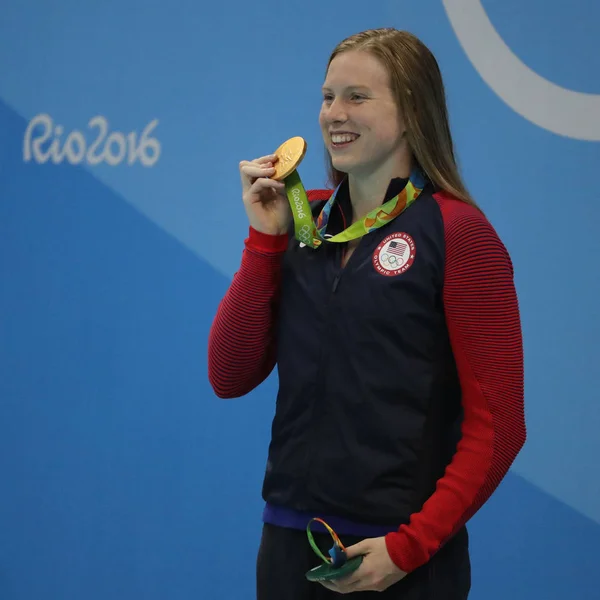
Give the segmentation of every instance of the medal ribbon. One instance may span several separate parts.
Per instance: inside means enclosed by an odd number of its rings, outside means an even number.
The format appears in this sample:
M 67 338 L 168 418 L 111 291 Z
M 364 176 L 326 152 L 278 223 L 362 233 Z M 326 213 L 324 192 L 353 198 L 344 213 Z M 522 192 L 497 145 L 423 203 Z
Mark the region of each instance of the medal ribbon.
M 318 248 L 323 242 L 341 243 L 362 237 L 386 224 L 395 218 L 413 203 L 421 193 L 426 183 L 423 175 L 419 169 L 415 168 L 411 174 L 408 182 L 401 192 L 393 198 L 371 211 L 363 218 L 350 226 L 343 231 L 331 237 L 325 238 L 325 234 L 330 214 L 340 188 L 342 184 L 338 186 L 323 208 L 316 221 L 313 219 L 307 195 L 297 170 L 293 171 L 285 180 L 286 193 L 293 213 L 295 236 L 299 241 L 314 249 Z
M 315 554 L 321 558 L 325 563 L 330 564 L 336 568 L 342 566 L 346 561 L 346 549 L 333 529 L 323 520 L 319 518 L 312 518 L 307 525 L 307 530 L 306 528 L 309 543 Z M 334 545 L 330 551 L 330 557 L 325 556 L 316 543 L 311 531 L 311 525 L 312 521 L 321 523 L 329 533 L 334 543 Z

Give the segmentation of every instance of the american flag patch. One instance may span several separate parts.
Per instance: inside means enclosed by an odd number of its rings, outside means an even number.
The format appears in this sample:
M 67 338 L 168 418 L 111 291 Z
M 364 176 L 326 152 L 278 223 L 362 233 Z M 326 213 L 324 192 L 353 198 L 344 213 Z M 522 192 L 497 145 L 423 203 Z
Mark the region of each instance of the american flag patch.
M 398 255 L 399 256 L 403 256 L 408 246 L 406 242 L 400 241 L 390 241 L 387 251 L 392 254 Z

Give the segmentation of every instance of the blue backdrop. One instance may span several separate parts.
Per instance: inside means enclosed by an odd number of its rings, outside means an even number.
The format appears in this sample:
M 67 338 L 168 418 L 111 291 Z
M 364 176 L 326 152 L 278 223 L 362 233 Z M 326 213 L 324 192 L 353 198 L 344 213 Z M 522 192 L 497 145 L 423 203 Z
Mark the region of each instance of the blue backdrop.
M 472 521 L 473 599 L 599 599 L 596 573 L 600 535 L 600 399 L 595 378 L 600 355 L 599 274 L 600 195 L 594 174 L 600 158 L 600 55 L 597 34 L 600 6 L 595 0 L 437 0 L 304 2 L 221 2 L 105 0 L 95 2 L 4 0 L 0 20 L 0 596 L 1 600 L 253 599 L 254 562 L 260 531 L 260 490 L 276 389 L 275 376 L 248 397 L 235 401 L 216 400 L 207 381 L 207 336 L 217 305 L 239 263 L 247 223 L 240 199 L 238 161 L 268 153 L 293 134 L 305 136 L 310 147 L 300 173 L 308 186 L 324 185 L 323 154 L 317 119 L 327 54 L 340 39 L 362 29 L 389 25 L 415 32 L 433 49 L 443 70 L 460 161 L 469 186 L 506 243 L 514 260 L 524 328 L 528 443 L 495 496 Z M 240 580 L 231 579 L 228 564 L 232 547 L 240 566 Z

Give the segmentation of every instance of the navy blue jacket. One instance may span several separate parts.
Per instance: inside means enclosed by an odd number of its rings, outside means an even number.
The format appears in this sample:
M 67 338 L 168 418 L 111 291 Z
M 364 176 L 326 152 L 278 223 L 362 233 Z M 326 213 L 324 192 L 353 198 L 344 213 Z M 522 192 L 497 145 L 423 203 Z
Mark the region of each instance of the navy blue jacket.
M 428 187 L 411 207 L 390 223 L 361 240 L 344 269 L 341 265 L 343 246 L 338 243 L 326 243 L 316 250 L 301 246 L 292 237 L 283 260 L 277 336 L 277 365 L 280 384 L 263 493 L 267 502 L 306 511 L 323 512 L 361 521 L 385 524 L 404 524 L 431 493 L 454 453 L 461 415 L 460 388 L 446 326 L 442 294 L 444 271 L 444 226 L 439 208 Z M 383 275 L 374 265 L 384 242 L 391 236 L 405 244 L 407 270 L 398 274 Z M 351 219 L 351 208 L 345 186 L 341 188 L 326 231 L 331 234 L 340 232 Z M 387 199 L 399 192 L 406 181 L 395 181 L 388 192 Z M 323 207 L 320 201 L 313 206 L 315 214 Z M 396 255 L 398 267 L 404 256 Z

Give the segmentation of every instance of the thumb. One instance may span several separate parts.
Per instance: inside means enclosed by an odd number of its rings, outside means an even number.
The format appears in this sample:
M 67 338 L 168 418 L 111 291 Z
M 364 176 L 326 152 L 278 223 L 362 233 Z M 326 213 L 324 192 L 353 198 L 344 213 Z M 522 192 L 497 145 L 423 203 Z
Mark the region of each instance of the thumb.
M 371 542 L 368 538 L 360 542 L 346 548 L 346 554 L 348 559 L 351 559 L 357 556 L 364 555 L 368 554 L 370 550 L 371 546 Z

